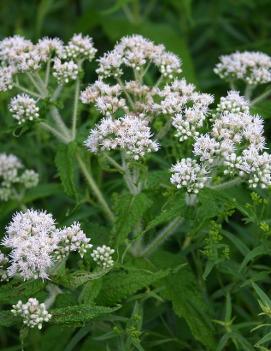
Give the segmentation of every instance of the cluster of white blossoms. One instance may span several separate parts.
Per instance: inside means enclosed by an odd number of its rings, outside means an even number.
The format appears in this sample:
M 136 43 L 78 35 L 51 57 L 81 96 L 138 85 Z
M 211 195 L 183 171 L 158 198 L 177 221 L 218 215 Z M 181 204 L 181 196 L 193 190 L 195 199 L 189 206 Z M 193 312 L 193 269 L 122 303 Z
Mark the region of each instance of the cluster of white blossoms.
M 162 76 L 172 79 L 175 74 L 181 73 L 181 61 L 175 54 L 167 52 L 163 45 L 156 45 L 151 41 L 139 35 L 132 35 L 121 39 L 119 43 L 115 46 L 113 50 L 107 53 L 99 59 L 99 66 L 97 70 L 98 75 L 102 78 L 111 77 L 109 76 L 117 77 L 121 76 L 123 73 L 124 66 L 132 68 L 139 73 L 145 69 L 147 65 L 154 64 L 159 70 Z
M 34 328 L 37 327 L 38 329 L 42 329 L 42 326 L 44 322 L 48 322 L 52 317 L 52 315 L 48 312 L 44 303 L 39 303 L 39 301 L 35 298 L 29 298 L 27 302 L 23 303 L 20 299 L 17 304 L 12 306 L 12 310 L 10 311 L 16 316 L 20 316 L 23 320 L 23 324 L 30 328 Z
M 35 187 L 39 181 L 39 174 L 32 170 L 25 169 L 21 161 L 14 155 L 10 154 L 0 153 L 0 200 L 5 201 L 18 198 L 23 190 L 29 188 Z
M 53 71 L 53 75 L 57 80 L 59 84 L 66 84 L 70 82 L 72 80 L 76 80 L 77 77 L 79 73 L 79 68 L 78 64 L 71 60 L 62 62 L 60 58 L 59 59 L 58 57 L 54 59 Z
M 8 67 L 5 66 L 1 67 L 0 68 L 0 92 L 4 92 L 9 90 L 13 88 L 13 78 L 14 70 L 12 67 L 6 66 Z
M 119 149 L 123 150 L 134 159 L 137 160 L 146 154 L 155 151 L 157 151 L 159 146 L 157 142 L 151 139 L 152 135 L 146 119 L 145 119 L 130 115 L 127 115 L 119 119 L 112 119 L 112 117 L 105 118 L 93 129 L 92 129 L 88 138 L 85 143 L 86 146 L 91 152 L 96 153 L 100 151 L 106 151 Z
M 185 158 L 173 165 L 171 169 L 172 175 L 170 179 L 171 183 L 175 185 L 178 189 L 182 188 L 186 188 L 187 192 L 196 194 L 204 187 L 208 180 L 208 172 L 202 164 L 197 163 L 197 161 L 190 158 Z
M 271 155 L 264 151 L 265 145 L 263 122 L 262 118 L 257 115 L 251 115 L 249 111 L 249 102 L 235 91 L 230 91 L 226 97 L 222 97 L 215 111 L 212 116 L 212 124 L 208 133 L 195 136 L 193 147 L 193 155 L 199 160 L 200 164 L 195 160 L 186 159 L 182 160 L 172 167 L 172 173 L 171 182 L 179 188 L 186 188 L 188 192 L 192 192 L 197 193 L 199 188 L 205 185 L 210 185 L 213 176 L 220 175 L 240 177 L 247 181 L 250 187 L 255 188 L 258 186 L 265 188 L 271 185 Z M 200 185 L 197 187 L 194 186 L 195 183 Z M 207 173 L 210 177 L 205 177 Z M 190 179 L 187 174 L 191 175 Z
M 87 60 L 91 61 L 94 57 L 97 51 L 94 47 L 92 38 L 88 36 L 89 35 L 84 36 L 81 34 L 74 34 L 73 36 L 64 48 L 64 53 L 63 51 L 62 58 L 65 59 L 71 59 L 75 61 L 83 60 Z
M 17 120 L 19 125 L 20 124 L 24 123 L 27 121 L 33 121 L 33 120 L 38 118 L 39 116 L 39 107 L 38 107 L 36 102 L 33 98 L 26 94 L 19 94 L 11 99 L 9 106 L 9 110 L 12 114 L 13 118 Z
M 87 249 L 91 247 L 90 241 L 80 228 L 79 223 L 74 223 L 69 227 L 65 227 L 61 229 L 57 229 L 52 215 L 44 211 L 40 211 L 29 209 L 25 211 L 16 213 L 13 217 L 12 220 L 6 228 L 6 235 L 2 241 L 2 245 L 11 250 L 9 256 L 9 261 L 10 265 L 7 269 L 7 275 L 10 277 L 17 275 L 25 280 L 30 279 L 48 279 L 50 271 L 55 265 L 58 259 L 65 257 L 72 251 L 78 251 L 82 257 Z
M 71 252 L 78 252 L 82 258 L 87 251 L 87 250 L 91 248 L 93 244 L 90 244 L 90 239 L 86 237 L 85 233 L 82 230 L 79 223 L 75 222 L 70 226 L 62 229 L 58 231 L 57 235 L 59 242 L 56 250 L 55 251 L 55 255 L 57 260 L 61 259 L 67 256 Z
M 269 55 L 259 52 L 246 52 L 236 52 L 229 55 L 225 55 L 220 57 L 220 62 L 215 66 L 214 72 L 220 76 L 223 79 L 230 81 L 238 80 L 242 80 L 250 85 L 255 85 L 269 83 L 271 80 L 271 58 Z
M 114 254 L 115 250 L 105 245 L 101 245 L 103 246 L 99 246 L 92 252 L 91 256 L 96 263 L 104 269 L 108 269 L 112 267 L 114 263 L 112 256 Z

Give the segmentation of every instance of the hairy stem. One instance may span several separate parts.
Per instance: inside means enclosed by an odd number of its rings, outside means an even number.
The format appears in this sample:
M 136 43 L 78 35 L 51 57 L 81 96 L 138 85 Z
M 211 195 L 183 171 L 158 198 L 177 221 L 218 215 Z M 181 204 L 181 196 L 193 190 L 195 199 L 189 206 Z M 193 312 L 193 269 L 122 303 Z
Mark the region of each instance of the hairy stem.
M 41 98 L 41 95 L 26 88 L 20 85 L 18 81 L 17 83 L 14 84 L 14 88 L 15 87 L 24 92 L 35 97 L 40 98 Z
M 74 140 L 76 136 L 76 130 L 77 118 L 78 104 L 80 88 L 80 79 L 81 78 L 77 77 L 75 88 L 74 103 L 72 119 L 72 139 Z
M 168 239 L 175 231 L 178 227 L 183 221 L 183 218 L 178 217 L 173 220 L 160 231 L 153 241 L 150 242 L 143 250 L 141 254 L 141 256 L 145 256 L 145 257 L 150 255 L 160 246 L 164 243 L 164 241 Z
M 51 107 L 50 109 L 51 115 L 54 121 L 58 127 L 61 132 L 62 132 L 65 137 L 71 141 L 71 135 L 69 130 L 63 120 L 59 113 L 58 109 L 55 107 Z
M 263 93 L 251 101 L 250 106 L 252 106 L 260 102 L 271 95 L 271 89 L 266 90 L 264 93 Z
M 70 140 L 65 137 L 62 133 L 53 127 L 48 124 L 44 122 L 41 122 L 40 124 L 42 128 L 50 132 L 62 142 L 66 144 L 68 144 Z
M 104 212 L 107 216 L 110 221 L 114 223 L 114 215 L 108 205 L 102 194 L 95 181 L 88 169 L 86 165 L 80 156 L 81 155 L 77 155 L 77 157 L 78 163 L 83 174 L 89 186 L 95 195 Z
M 243 179 L 238 177 L 236 178 L 231 180 L 217 185 L 208 186 L 210 187 L 208 188 L 220 190 L 221 189 L 226 189 L 234 186 L 237 185 L 241 184 L 243 180 Z

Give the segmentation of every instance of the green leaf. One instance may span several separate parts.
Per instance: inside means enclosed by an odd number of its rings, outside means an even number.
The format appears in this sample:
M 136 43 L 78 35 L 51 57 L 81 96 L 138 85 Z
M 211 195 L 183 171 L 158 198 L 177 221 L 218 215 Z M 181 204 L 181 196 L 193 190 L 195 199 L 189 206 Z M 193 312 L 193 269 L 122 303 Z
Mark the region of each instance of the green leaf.
M 55 160 L 56 165 L 61 182 L 65 192 L 68 196 L 75 197 L 77 194 L 75 180 L 74 163 L 76 148 L 76 144 L 74 143 L 67 144 L 69 145 L 60 144 L 57 151 L 56 155 Z
M 133 228 L 139 223 L 142 218 L 144 214 L 152 205 L 152 201 L 143 193 L 134 196 L 130 194 L 125 194 L 115 197 L 115 214 L 117 215 L 117 219 L 114 226 L 114 231 L 116 238 L 116 245 L 119 246 L 127 238 L 128 234 L 132 232 Z
M 0 326 L 3 327 L 9 327 L 13 325 L 18 323 L 18 317 L 14 316 L 10 311 L 0 311 Z
M 126 271 L 118 271 L 112 272 L 107 275 L 103 278 L 103 283 L 101 291 L 96 300 L 97 303 L 102 303 L 106 305 L 113 305 L 119 302 L 135 293 L 140 290 L 165 277 L 170 273 L 170 269 L 154 272 L 142 269 L 133 269 L 131 268 Z
M 49 184 L 43 183 L 45 184 L 40 184 L 35 187 L 28 190 L 24 198 L 24 202 L 26 203 L 34 201 L 38 199 L 40 199 L 48 197 L 53 195 L 60 194 L 62 191 L 61 187 L 59 184 L 47 183 Z
M 180 317 L 184 318 L 188 325 L 194 337 L 204 345 L 209 350 L 215 350 L 216 342 L 214 338 L 214 328 L 212 324 L 212 320 L 213 318 L 208 306 L 208 301 L 205 301 L 203 294 L 199 288 L 195 277 L 191 269 L 187 265 L 184 268 L 166 277 L 163 281 L 165 289 L 161 291 L 162 297 L 172 302 L 174 312 Z M 154 261 L 159 268 L 163 268 L 165 266 L 175 266 L 178 264 L 182 263 L 183 259 L 179 256 L 166 252 L 160 251 L 153 257 Z
M 265 246 L 261 246 L 263 245 L 256 247 L 247 254 L 244 259 L 240 267 L 239 272 L 240 272 L 246 267 L 248 263 L 255 259 L 257 257 L 265 255 L 270 255 L 270 250 Z
M 43 289 L 45 285 L 45 283 L 41 281 L 36 280 L 34 281 L 29 281 L 21 283 L 15 282 L 11 282 L 1 286 L 0 291 L 0 303 L 6 303 L 10 304 L 17 303 L 19 299 L 20 300 L 23 300 L 33 296 L 34 295 Z
M 75 289 L 89 281 L 98 279 L 100 278 L 108 272 L 104 270 L 96 270 L 98 271 L 90 272 L 80 272 L 80 271 L 70 274 L 68 273 L 54 277 L 53 280 L 54 282 L 63 286 L 70 289 Z
M 54 309 L 49 312 L 52 314 L 52 318 L 49 323 L 56 324 L 80 324 L 113 312 L 119 309 L 121 306 L 112 307 L 98 306 L 81 305 L 77 306 L 73 306 L 62 308 Z

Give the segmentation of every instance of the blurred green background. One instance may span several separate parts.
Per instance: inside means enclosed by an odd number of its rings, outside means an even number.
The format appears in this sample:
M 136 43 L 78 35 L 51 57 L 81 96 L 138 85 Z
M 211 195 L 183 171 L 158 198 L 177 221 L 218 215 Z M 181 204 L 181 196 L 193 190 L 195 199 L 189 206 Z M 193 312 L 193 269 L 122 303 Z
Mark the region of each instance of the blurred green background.
M 190 81 L 198 85 L 198 87 L 212 92 L 218 89 L 224 90 L 223 83 L 213 73 L 213 67 L 217 60 L 219 55 L 237 50 L 261 50 L 271 54 L 270 36 L 271 32 L 271 4 L 270 0 L 40 0 L 1 0 L 0 4 L 1 38 L 18 33 L 36 41 L 40 36 L 58 36 L 65 40 L 69 39 L 74 32 L 81 32 L 93 36 L 96 47 L 102 52 L 112 48 L 114 42 L 124 35 L 135 33 L 139 33 L 154 40 L 165 44 L 168 49 L 181 56 L 183 63 L 184 75 Z

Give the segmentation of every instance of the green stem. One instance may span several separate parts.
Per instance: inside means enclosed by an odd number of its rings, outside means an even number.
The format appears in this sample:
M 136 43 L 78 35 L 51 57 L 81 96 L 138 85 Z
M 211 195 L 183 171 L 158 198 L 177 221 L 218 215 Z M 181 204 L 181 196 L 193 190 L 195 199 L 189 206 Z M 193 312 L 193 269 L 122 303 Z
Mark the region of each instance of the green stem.
M 77 159 L 81 170 L 88 184 L 95 195 L 101 206 L 104 212 L 110 220 L 112 222 L 114 222 L 114 215 L 108 205 L 97 185 L 86 165 L 80 156 L 81 155 L 77 155 Z
M 71 137 L 70 132 L 63 120 L 59 113 L 58 109 L 54 106 L 50 108 L 51 115 L 54 121 L 58 127 L 61 132 L 62 132 L 65 137 L 71 141 Z
M 183 221 L 183 219 L 178 217 L 173 220 L 164 228 L 160 231 L 153 241 L 150 242 L 143 250 L 141 254 L 141 256 L 146 256 L 144 257 L 151 255 L 160 245 L 164 243 L 164 241 L 168 239 L 170 235 L 172 235 L 178 227 Z
M 247 84 L 247 85 L 245 89 L 244 95 L 247 100 L 250 100 L 254 89 L 255 87 L 252 85 Z
M 39 85 L 40 89 L 43 93 L 46 98 L 48 95 L 48 91 L 46 86 L 44 82 L 40 76 L 39 73 L 35 72 L 37 73 L 34 73 L 34 75 L 36 79 L 37 84 Z
M 232 180 L 216 185 L 209 186 L 209 188 L 218 190 L 222 189 L 226 189 L 242 183 L 243 179 L 238 177 L 239 178 L 236 178 Z
M 78 77 L 76 81 L 75 90 L 74 100 L 74 104 L 72 120 L 72 139 L 74 140 L 76 136 L 76 129 L 77 119 L 78 103 L 79 99 L 80 85 L 80 78 Z
M 125 168 L 121 167 L 122 166 L 118 164 L 115 160 L 105 153 L 105 155 L 104 153 L 105 157 L 111 165 L 115 168 L 121 173 L 123 174 L 125 170 L 123 169 Z
M 15 87 L 24 92 L 30 95 L 37 97 L 37 98 L 41 98 L 41 95 L 38 94 L 32 91 L 27 89 L 19 84 L 20 83 L 15 83 L 14 86 Z
M 50 132 L 61 141 L 66 144 L 68 144 L 70 140 L 66 138 L 63 134 L 48 124 L 44 122 L 42 122 L 39 124 L 43 127 L 42 128 Z
M 32 83 L 38 92 L 40 93 L 42 97 L 44 97 L 44 93 L 43 91 L 32 75 L 31 73 L 27 72 L 26 73 L 26 74 L 29 79 Z
M 264 93 L 263 93 L 251 101 L 250 106 L 252 106 L 258 103 L 266 98 L 271 95 L 271 89 L 266 90 Z
M 44 83 L 47 89 L 48 86 L 50 74 L 51 64 L 51 58 L 50 58 L 47 63 L 46 67 L 45 78 Z

